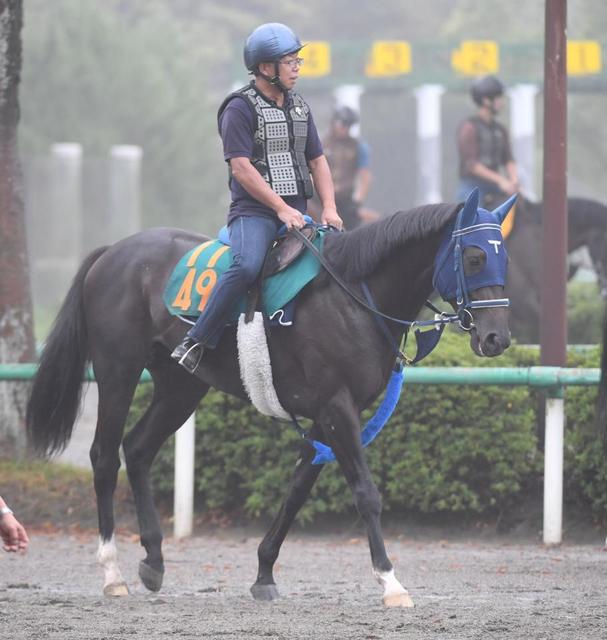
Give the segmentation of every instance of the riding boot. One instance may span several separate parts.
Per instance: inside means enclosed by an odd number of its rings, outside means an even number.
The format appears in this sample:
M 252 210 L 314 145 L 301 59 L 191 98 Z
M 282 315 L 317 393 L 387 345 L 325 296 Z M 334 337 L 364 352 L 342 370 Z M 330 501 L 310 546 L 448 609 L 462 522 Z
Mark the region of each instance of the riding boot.
M 200 362 L 204 352 L 204 346 L 187 335 L 178 346 L 174 350 L 171 354 L 171 357 L 175 360 L 190 373 L 194 373 Z

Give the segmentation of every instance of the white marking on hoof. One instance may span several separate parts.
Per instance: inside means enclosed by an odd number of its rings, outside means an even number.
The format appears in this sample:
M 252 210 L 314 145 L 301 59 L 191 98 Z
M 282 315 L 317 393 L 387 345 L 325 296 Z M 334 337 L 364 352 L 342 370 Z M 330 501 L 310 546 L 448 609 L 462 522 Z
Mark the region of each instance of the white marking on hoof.
M 381 572 L 374 570 L 374 573 L 379 583 L 384 587 L 383 602 L 386 607 L 401 607 L 410 608 L 414 607 L 414 603 L 410 597 L 408 592 L 395 577 L 393 569 L 388 572 Z
M 111 539 L 106 541 L 100 539 L 97 555 L 98 561 L 104 569 L 104 586 L 103 591 L 105 596 L 124 596 L 128 595 L 128 588 L 121 573 L 118 563 L 117 550 L 113 534 Z
M 122 582 L 123 583 L 112 584 L 104 586 L 103 592 L 104 596 L 109 597 L 124 597 L 129 595 L 129 591 L 126 583 Z
M 383 602 L 385 607 L 388 608 L 398 607 L 405 608 L 414 608 L 414 604 L 407 591 L 406 593 L 392 595 L 383 597 Z

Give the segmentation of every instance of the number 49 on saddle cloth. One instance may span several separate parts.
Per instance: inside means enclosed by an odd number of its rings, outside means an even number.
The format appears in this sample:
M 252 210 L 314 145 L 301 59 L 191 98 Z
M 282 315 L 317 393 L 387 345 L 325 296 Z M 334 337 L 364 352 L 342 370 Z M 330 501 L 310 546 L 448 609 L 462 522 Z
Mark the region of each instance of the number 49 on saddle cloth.
M 220 275 L 229 267 L 232 261 L 231 248 L 218 240 L 210 240 L 191 250 L 182 257 L 174 269 L 167 283 L 163 296 L 164 305 L 172 315 L 196 317 L 204 310 Z M 304 250 L 287 268 L 265 279 L 262 286 L 262 301 L 264 313 L 270 318 L 279 311 L 301 291 L 320 271 L 320 264 L 317 259 L 310 251 Z M 244 312 L 246 301 L 244 297 L 235 308 L 231 322 L 236 322 L 240 314 Z M 324 230 L 320 229 L 313 241 L 318 250 L 322 251 Z

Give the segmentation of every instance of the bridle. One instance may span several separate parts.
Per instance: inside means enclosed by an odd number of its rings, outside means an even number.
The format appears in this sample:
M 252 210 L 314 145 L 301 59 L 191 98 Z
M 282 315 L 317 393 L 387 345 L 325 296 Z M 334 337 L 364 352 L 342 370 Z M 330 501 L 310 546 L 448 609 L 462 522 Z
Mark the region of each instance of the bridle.
M 498 298 L 482 300 L 470 300 L 469 289 L 466 280 L 465 271 L 463 262 L 464 250 L 462 246 L 462 239 L 466 234 L 477 233 L 484 231 L 501 231 L 501 226 L 496 223 L 483 223 L 459 229 L 457 224 L 452 234 L 451 243 L 453 245 L 454 267 L 457 289 L 456 301 L 458 318 L 460 326 L 464 331 L 469 331 L 473 325 L 473 310 L 477 309 L 501 307 L 508 307 L 510 303 L 509 298 Z

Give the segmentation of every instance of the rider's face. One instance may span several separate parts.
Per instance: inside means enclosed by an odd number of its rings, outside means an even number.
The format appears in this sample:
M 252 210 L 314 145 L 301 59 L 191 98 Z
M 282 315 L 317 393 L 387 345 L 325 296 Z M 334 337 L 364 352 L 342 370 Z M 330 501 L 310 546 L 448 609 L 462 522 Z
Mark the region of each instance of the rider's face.
M 493 114 L 499 113 L 503 107 L 504 103 L 504 97 L 500 95 L 493 98 L 483 98 L 483 105 L 489 108 Z
M 278 66 L 279 68 L 279 77 L 282 84 L 288 89 L 292 89 L 295 85 L 299 76 L 300 67 L 300 60 L 298 52 L 283 57 L 279 62 Z
M 282 85 L 289 90 L 294 87 L 299 75 L 300 66 L 297 62 L 299 59 L 297 54 L 289 54 L 278 61 L 278 77 Z M 267 76 L 274 77 L 276 70 L 275 62 L 264 62 L 259 65 L 259 69 L 261 73 Z

